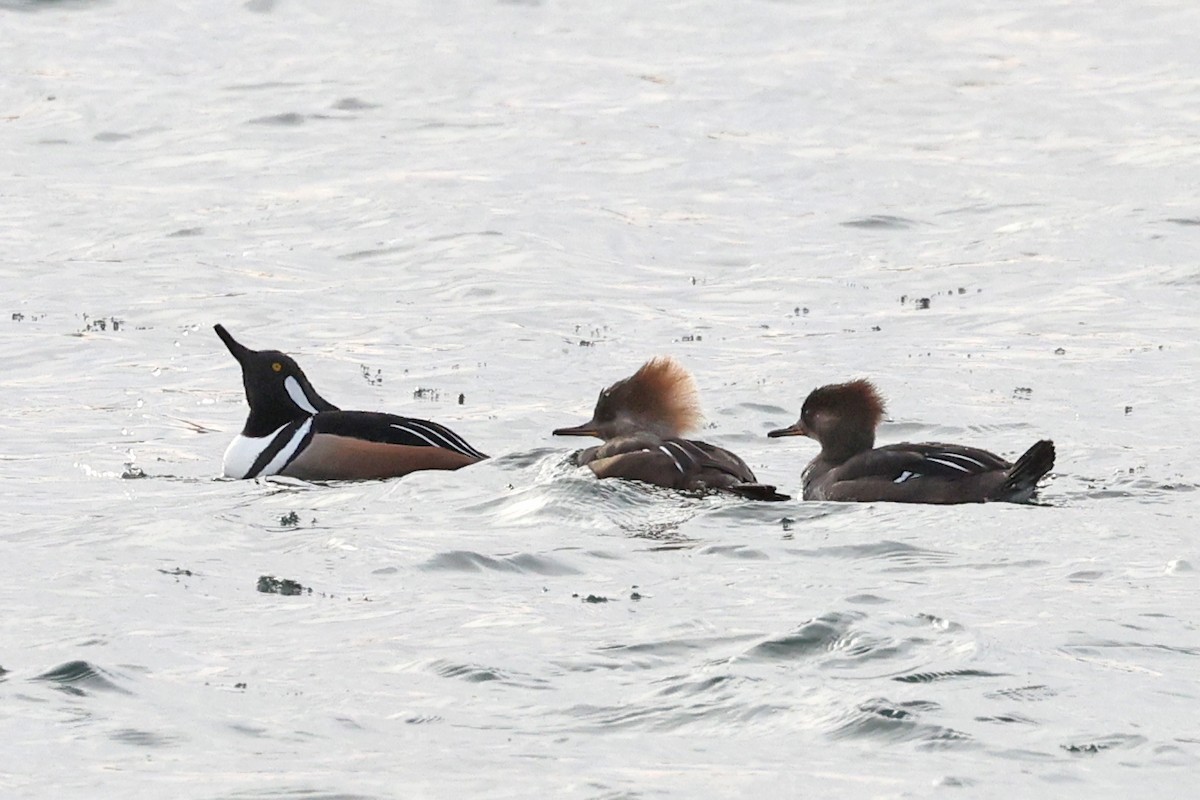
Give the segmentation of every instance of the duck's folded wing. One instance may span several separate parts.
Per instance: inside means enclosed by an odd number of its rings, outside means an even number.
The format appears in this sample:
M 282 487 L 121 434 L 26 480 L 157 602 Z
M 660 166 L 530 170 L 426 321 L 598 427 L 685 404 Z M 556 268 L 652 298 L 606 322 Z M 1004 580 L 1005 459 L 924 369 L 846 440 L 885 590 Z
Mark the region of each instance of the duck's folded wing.
M 857 455 L 838 467 L 837 478 L 839 482 L 870 478 L 885 479 L 897 484 L 922 477 L 952 480 L 1007 469 L 1010 463 L 988 451 L 964 446 L 936 443 L 905 443 L 885 446 Z
M 626 477 L 673 488 L 687 488 L 692 481 L 706 471 L 727 473 L 739 480 L 745 480 L 737 465 L 748 475 L 750 470 L 731 454 L 738 464 L 728 463 L 720 457 L 722 451 L 705 443 L 673 438 L 664 438 L 648 433 L 639 433 L 610 440 L 599 446 L 585 450 L 577 455 L 577 463 L 591 466 L 600 477 Z
M 472 447 L 465 439 L 448 428 L 432 421 L 404 417 L 385 413 L 360 411 L 337 411 L 320 413 L 314 417 L 313 434 L 325 434 L 345 437 L 378 443 L 420 447 L 440 447 L 474 459 L 486 459 L 486 455 Z
M 789 495 L 779 493 L 774 485 L 760 483 L 748 465 L 734 453 L 703 441 L 688 440 L 682 443 L 689 446 L 688 451 L 700 482 L 707 487 L 720 487 L 749 499 L 767 501 L 784 501 L 792 499 Z
M 752 470 L 742 459 L 732 452 L 703 441 L 693 440 L 680 440 L 672 439 L 665 443 L 671 445 L 679 445 L 681 450 L 685 450 L 692 464 L 698 469 L 717 471 L 728 475 L 740 482 L 752 483 L 757 480 Z

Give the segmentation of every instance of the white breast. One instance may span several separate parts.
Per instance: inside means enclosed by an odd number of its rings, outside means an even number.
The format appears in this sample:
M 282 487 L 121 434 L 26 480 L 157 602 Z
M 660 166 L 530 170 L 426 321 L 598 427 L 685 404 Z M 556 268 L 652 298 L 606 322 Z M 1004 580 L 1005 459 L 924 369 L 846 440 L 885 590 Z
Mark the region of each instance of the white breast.
M 232 441 L 225 451 L 223 459 L 223 473 L 225 477 L 237 479 L 245 478 L 260 455 L 267 448 L 286 426 L 286 424 L 267 436 L 256 438 L 250 437 L 240 434 Z
M 252 468 L 264 451 L 272 445 L 278 437 L 286 435 L 289 439 L 267 465 L 258 472 L 255 477 L 278 474 L 295 455 L 311 429 L 313 418 L 309 416 L 299 428 L 289 435 L 285 430 L 289 426 L 289 422 L 264 437 L 253 438 L 240 434 L 230 443 L 223 457 L 223 473 L 225 477 L 240 479 L 248 477 Z

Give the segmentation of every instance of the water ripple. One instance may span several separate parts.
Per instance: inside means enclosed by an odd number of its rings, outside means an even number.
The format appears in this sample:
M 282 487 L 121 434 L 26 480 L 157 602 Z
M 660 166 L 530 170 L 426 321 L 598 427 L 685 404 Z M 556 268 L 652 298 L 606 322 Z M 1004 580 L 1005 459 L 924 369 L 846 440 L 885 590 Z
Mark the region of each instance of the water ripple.
M 473 683 L 497 682 L 503 684 L 530 689 L 550 689 L 550 682 L 546 679 L 475 664 L 459 663 L 439 659 L 424 664 L 425 668 L 444 678 L 458 679 Z
M 143 747 L 165 747 L 178 745 L 181 741 L 180 737 L 143 730 L 128 728 L 124 728 L 108 734 L 110 739 L 120 743 Z
M 792 660 L 829 652 L 849 631 L 853 623 L 866 615 L 859 613 L 841 613 L 831 612 L 806 623 L 793 633 L 768 639 L 749 649 L 746 654 L 747 658 L 761 660 Z
M 844 719 L 829 733 L 833 739 L 882 739 L 893 742 L 917 742 L 930 748 L 960 747 L 971 743 L 971 737 L 967 734 L 948 727 L 921 721 L 922 713 L 939 710 L 939 704 L 928 701 L 915 701 L 893 702 L 883 698 L 875 698 L 862 703 L 845 715 Z
M 64 663 L 37 676 L 32 679 L 56 684 L 57 688 L 69 693 L 82 696 L 91 691 L 109 691 L 129 694 L 130 692 L 117 684 L 109 673 L 87 661 L 77 660 Z
M 469 551 L 446 551 L 435 555 L 419 567 L 424 570 L 445 570 L 470 572 L 489 571 L 550 575 L 567 575 L 580 574 L 579 570 L 559 560 L 545 556 L 524 553 L 495 557 Z
M 606 658 L 606 664 L 611 665 L 614 660 L 624 667 L 640 670 L 656 668 L 677 663 L 688 657 L 709 655 L 731 645 L 737 645 L 758 637 L 751 634 L 705 637 L 690 637 L 667 639 L 636 643 L 611 645 L 599 648 L 597 652 Z
M 910 228 L 918 224 L 915 220 L 892 215 L 878 214 L 841 222 L 841 226 L 871 229 L 891 229 L 898 230 Z
M 948 552 L 927 549 L 897 541 L 884 540 L 870 543 L 847 545 L 836 545 L 810 549 L 797 549 L 790 551 L 797 554 L 820 558 L 832 558 L 873 561 L 887 561 L 896 563 L 906 567 L 915 567 L 945 564 L 953 554 Z

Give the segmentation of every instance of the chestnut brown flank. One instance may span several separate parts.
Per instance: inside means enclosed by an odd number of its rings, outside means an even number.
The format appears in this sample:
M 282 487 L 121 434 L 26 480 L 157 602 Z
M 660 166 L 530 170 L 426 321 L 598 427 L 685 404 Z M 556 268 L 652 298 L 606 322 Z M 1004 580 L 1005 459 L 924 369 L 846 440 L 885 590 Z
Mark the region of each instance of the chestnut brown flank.
M 337 435 L 317 434 L 294 461 L 285 468 L 282 474 L 305 480 L 354 480 L 399 477 L 414 471 L 430 469 L 451 470 L 475 463 L 477 459 L 440 447 L 411 446 L 372 442 Z

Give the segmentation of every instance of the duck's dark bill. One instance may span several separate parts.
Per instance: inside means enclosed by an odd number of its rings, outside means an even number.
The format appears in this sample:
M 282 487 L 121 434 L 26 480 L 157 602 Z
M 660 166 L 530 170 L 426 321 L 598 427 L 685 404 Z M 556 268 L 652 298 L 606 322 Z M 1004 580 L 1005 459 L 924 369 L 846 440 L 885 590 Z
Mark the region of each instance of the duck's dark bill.
M 590 422 L 578 426 L 558 429 L 553 431 L 553 435 L 570 436 L 598 436 L 595 426 Z
M 218 336 L 226 346 L 233 356 L 240 362 L 247 353 L 252 352 L 245 346 L 237 342 L 221 324 L 215 324 L 214 330 Z
M 767 433 L 768 438 L 776 438 L 788 436 L 807 436 L 810 432 L 802 425 L 798 424 L 789 427 L 773 430 Z

